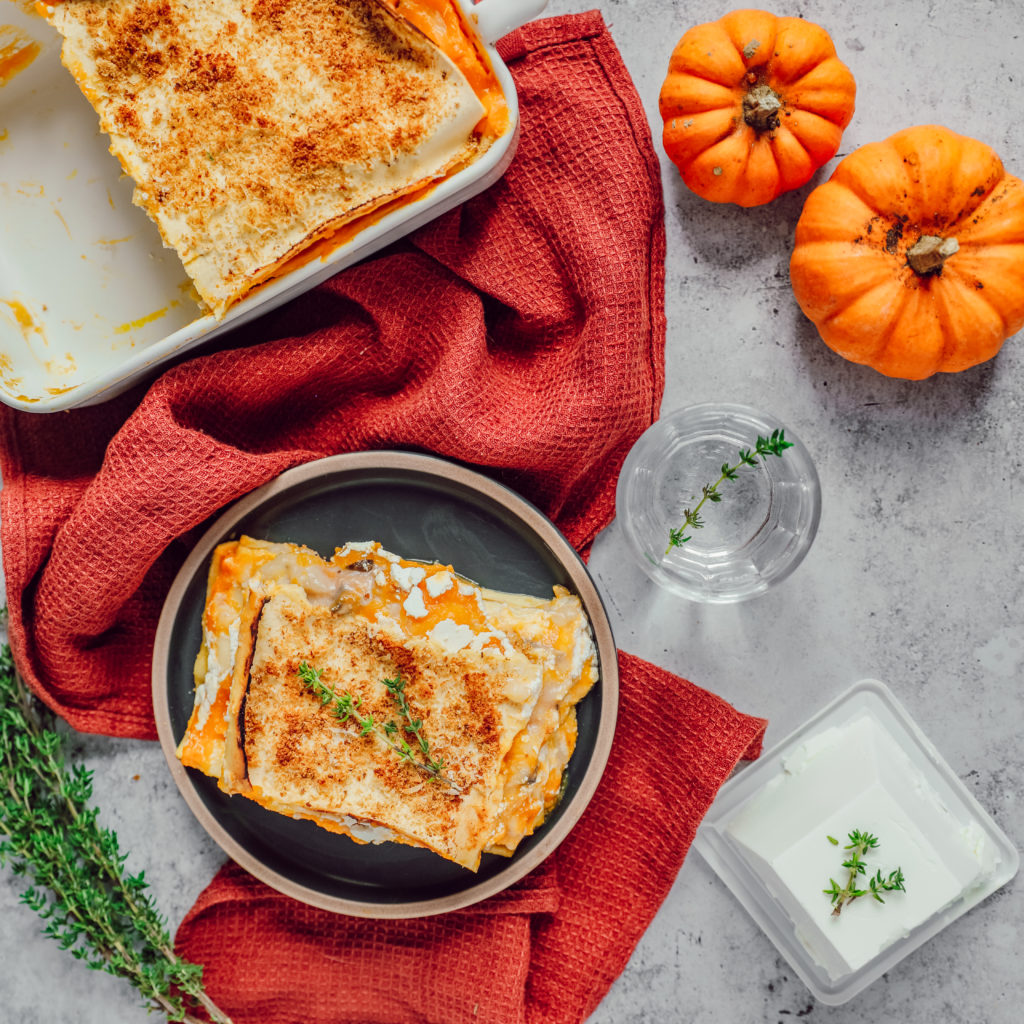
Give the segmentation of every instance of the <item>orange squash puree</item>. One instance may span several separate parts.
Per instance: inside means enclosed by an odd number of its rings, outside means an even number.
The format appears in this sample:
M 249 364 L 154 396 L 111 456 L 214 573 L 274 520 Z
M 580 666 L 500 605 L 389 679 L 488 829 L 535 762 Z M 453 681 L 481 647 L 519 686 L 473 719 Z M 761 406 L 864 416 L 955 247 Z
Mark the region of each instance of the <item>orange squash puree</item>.
M 192 728 L 192 720 L 197 716 L 197 711 L 193 710 L 190 720 L 190 725 L 180 748 L 180 757 L 183 765 L 205 769 L 214 761 L 218 745 L 222 748 L 226 729 L 225 718 L 230 692 L 229 688 L 221 686 L 212 703 L 207 724 L 201 732 Z
M 265 549 L 242 547 L 229 543 L 217 547 L 209 581 L 207 600 L 203 615 L 204 630 L 215 635 L 222 631 L 226 622 L 241 613 L 241 595 L 237 581 L 274 557 L 274 553 Z M 198 707 L 193 707 L 188 728 L 178 751 L 183 764 L 209 771 L 218 744 L 222 750 L 226 726 L 225 717 L 230 691 L 231 666 L 226 665 L 204 727 L 200 731 L 196 726 Z
M 454 0 L 383 0 L 421 31 L 459 67 L 487 111 L 477 127 L 480 132 L 497 138 L 508 128 L 508 111 L 504 95 L 486 56 L 470 37 L 460 12 Z

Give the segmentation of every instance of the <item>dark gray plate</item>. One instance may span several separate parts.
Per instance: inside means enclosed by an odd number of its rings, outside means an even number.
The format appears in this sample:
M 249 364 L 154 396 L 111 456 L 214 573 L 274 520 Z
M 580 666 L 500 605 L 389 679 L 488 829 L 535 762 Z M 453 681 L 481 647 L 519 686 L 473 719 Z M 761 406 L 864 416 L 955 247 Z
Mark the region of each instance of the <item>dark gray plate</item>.
M 208 530 L 180 571 L 165 602 L 154 647 L 153 696 L 160 741 L 179 789 L 204 827 L 231 857 L 272 887 L 316 906 L 360 916 L 408 918 L 460 908 L 498 892 L 540 863 L 568 833 L 591 798 L 607 760 L 614 728 L 618 689 L 617 661 L 610 626 L 594 584 L 575 551 L 547 518 L 511 490 L 457 464 L 430 456 L 396 452 L 375 452 L 336 456 L 294 468 L 230 507 Z M 201 642 L 201 620 L 209 559 L 216 544 L 244 533 L 265 540 L 304 543 L 327 557 L 346 540 L 379 540 L 386 549 L 413 559 L 444 562 L 485 587 L 548 598 L 557 583 L 579 595 L 593 626 L 601 680 L 578 707 L 579 740 L 569 765 L 566 793 L 560 805 L 537 833 L 523 842 L 512 859 L 486 854 L 476 874 L 426 851 L 396 844 L 361 845 L 306 822 L 276 814 L 243 797 L 224 795 L 212 779 L 179 763 L 174 750 L 185 731 L 194 701 L 193 663 Z

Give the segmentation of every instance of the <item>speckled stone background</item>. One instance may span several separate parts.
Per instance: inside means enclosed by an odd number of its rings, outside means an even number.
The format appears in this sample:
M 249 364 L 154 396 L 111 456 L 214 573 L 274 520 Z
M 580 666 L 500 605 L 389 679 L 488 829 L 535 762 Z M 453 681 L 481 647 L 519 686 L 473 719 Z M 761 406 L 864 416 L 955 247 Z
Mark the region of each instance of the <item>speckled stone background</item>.
M 630 564 L 616 524 L 598 539 L 591 564 L 621 646 L 715 691 L 741 709 L 770 718 L 770 745 L 859 678 L 874 677 L 887 682 L 961 778 L 1020 848 L 1024 843 L 1022 731 L 1024 524 L 1024 334 L 1010 341 L 994 361 L 963 373 L 917 383 L 894 381 L 829 353 L 792 299 L 787 270 L 794 226 L 812 184 L 757 210 L 717 207 L 690 195 L 662 155 L 668 230 L 667 302 L 669 329 L 665 412 L 697 401 L 734 400 L 772 411 L 803 439 L 816 461 L 823 488 L 823 513 L 816 543 L 801 568 L 771 594 L 738 606 L 701 607 L 659 592 Z M 590 1023 L 689 1021 L 707 1024 L 792 1021 L 1005 1024 L 1020 1019 L 1024 985 L 1020 954 L 1024 885 L 1017 879 L 914 953 L 850 1004 L 834 1009 L 817 1003 L 712 871 L 694 853 L 686 862 L 668 900 Z M 940 123 L 993 145 L 1010 171 L 1024 176 L 1024 3 L 1020 0 L 826 0 L 773 6 L 775 13 L 801 16 L 825 26 L 858 81 L 857 110 L 839 155 L 912 124 Z M 144 869 L 173 928 L 223 859 L 178 797 L 157 745 L 81 736 L 74 748 L 96 772 L 96 797 L 130 853 L 129 868 Z M 40 935 L 37 918 L 17 903 L 18 884 L 4 871 L 0 887 L 0 1021 L 22 1024 L 138 1024 L 151 1019 L 121 983 L 87 971 Z M 549 14 L 599 7 L 609 22 L 658 136 L 657 97 L 671 47 L 688 26 L 726 14 L 731 4 L 665 0 L 550 0 Z

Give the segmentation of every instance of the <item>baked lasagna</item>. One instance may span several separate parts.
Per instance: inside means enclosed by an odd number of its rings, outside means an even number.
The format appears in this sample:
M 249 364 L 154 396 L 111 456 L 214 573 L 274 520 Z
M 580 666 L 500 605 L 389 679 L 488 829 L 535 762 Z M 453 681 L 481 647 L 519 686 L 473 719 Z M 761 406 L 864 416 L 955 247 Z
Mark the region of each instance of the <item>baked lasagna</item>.
M 487 60 L 467 38 L 452 0 L 406 0 L 413 21 L 396 13 L 397 0 L 52 0 L 41 9 L 63 37 L 62 59 L 97 112 L 111 149 L 135 184 L 134 200 L 155 222 L 166 245 L 177 252 L 203 303 L 217 318 L 260 283 L 285 270 L 315 243 L 366 221 L 384 207 L 408 201 L 477 157 L 503 129 Z
M 374 542 L 348 543 L 327 560 L 308 547 L 243 538 L 218 545 L 211 560 L 202 626 L 203 638 L 195 665 L 195 704 L 177 755 L 184 764 L 216 778 L 220 789 L 364 843 L 396 842 L 426 849 L 473 871 L 485 852 L 508 855 L 546 819 L 558 802 L 576 739 L 576 706 L 598 679 L 598 664 L 590 626 L 578 597 L 557 586 L 549 599 L 487 590 L 459 576 L 452 567 L 400 558 Z

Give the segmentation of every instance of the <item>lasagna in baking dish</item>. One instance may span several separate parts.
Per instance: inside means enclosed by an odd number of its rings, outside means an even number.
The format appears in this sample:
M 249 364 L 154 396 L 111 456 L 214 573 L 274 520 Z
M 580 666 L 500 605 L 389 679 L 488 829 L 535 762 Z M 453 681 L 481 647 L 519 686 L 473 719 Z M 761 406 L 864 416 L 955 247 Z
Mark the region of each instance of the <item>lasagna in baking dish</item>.
M 218 317 L 253 288 L 286 269 L 317 241 L 341 233 L 392 204 L 408 201 L 478 157 L 503 130 L 503 104 L 487 61 L 465 32 L 452 0 L 103 0 L 51 0 L 42 10 L 63 36 L 62 59 L 97 112 L 113 152 L 136 184 L 134 199 L 155 222 L 166 245 L 176 251 L 204 304 Z M 406 6 L 409 19 L 395 12 Z
M 579 598 L 558 586 L 549 600 L 487 590 L 459 576 L 451 567 L 399 558 L 375 542 L 348 543 L 327 560 L 304 546 L 244 538 L 218 545 L 211 560 L 203 619 L 203 637 L 195 668 L 195 704 L 177 754 L 183 763 L 218 779 L 220 789 L 367 844 L 388 841 L 424 848 L 474 871 L 485 852 L 509 855 L 556 807 L 576 738 L 576 706 L 598 679 L 598 664 L 590 627 Z

